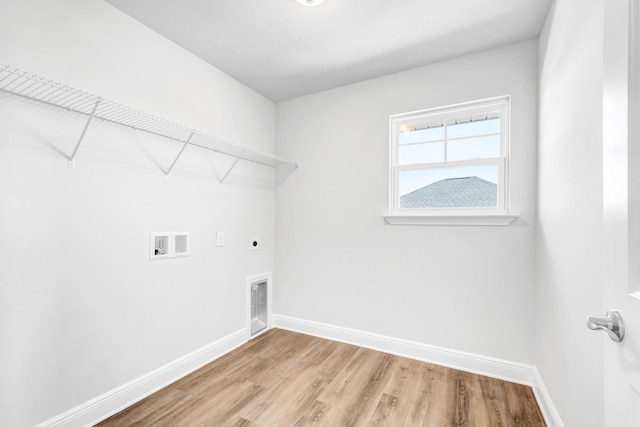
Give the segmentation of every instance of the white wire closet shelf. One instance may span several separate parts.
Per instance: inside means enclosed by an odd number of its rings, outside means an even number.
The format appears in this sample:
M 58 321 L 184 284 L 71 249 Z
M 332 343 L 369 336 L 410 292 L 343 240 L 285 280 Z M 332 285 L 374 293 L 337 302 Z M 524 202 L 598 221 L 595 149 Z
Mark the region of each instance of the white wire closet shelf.
M 87 121 L 73 152 L 69 159 L 69 166 L 73 167 L 76 154 L 93 119 L 97 119 L 125 126 L 183 143 L 182 147 L 171 165 L 165 173 L 167 177 L 188 145 L 235 157 L 236 159 L 226 173 L 219 179 L 222 183 L 240 159 L 272 167 L 287 166 L 293 169 L 299 167 L 297 163 L 251 148 L 240 145 L 227 140 L 141 111 L 47 79 L 37 75 L 0 63 L 0 90 L 9 93 L 87 116 Z

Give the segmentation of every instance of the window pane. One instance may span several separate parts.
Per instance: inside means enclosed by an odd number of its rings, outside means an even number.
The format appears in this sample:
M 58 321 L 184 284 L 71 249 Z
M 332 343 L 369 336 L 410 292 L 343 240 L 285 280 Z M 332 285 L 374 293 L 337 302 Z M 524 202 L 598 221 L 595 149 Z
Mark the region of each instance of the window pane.
M 482 120 L 447 126 L 447 139 L 457 138 L 500 133 L 500 118 Z
M 447 150 L 447 161 L 465 160 L 485 158 L 500 157 L 500 135 L 489 136 L 448 141 Z
M 498 183 L 499 169 L 497 165 L 482 165 L 477 166 L 450 168 L 442 168 L 413 171 L 403 171 L 399 173 L 399 184 L 400 208 L 457 208 L 480 207 L 497 207 Z
M 399 165 L 416 164 L 420 164 L 438 162 L 444 161 L 444 142 L 440 141 L 441 142 L 436 142 L 412 145 L 404 146 L 399 147 Z
M 444 139 L 444 127 L 438 127 L 402 132 L 399 135 L 399 145 L 407 144 L 424 142 L 442 140 Z

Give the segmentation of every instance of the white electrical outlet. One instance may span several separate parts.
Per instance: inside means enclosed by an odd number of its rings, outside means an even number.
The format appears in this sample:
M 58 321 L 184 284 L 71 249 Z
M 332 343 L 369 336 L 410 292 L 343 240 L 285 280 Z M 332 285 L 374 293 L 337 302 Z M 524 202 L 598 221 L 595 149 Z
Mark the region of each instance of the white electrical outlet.
M 250 250 L 259 250 L 260 248 L 260 242 L 261 242 L 259 237 L 254 237 L 250 239 Z
M 218 231 L 216 234 L 216 238 L 217 246 L 219 247 L 224 246 L 224 232 L 222 231 Z

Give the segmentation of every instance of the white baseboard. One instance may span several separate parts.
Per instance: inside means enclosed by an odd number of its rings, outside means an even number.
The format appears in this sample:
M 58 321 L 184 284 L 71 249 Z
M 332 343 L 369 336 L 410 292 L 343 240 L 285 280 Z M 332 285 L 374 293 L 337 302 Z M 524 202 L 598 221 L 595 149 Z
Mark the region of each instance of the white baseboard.
M 274 325 L 280 328 L 351 344 L 401 356 L 437 364 L 469 372 L 531 386 L 533 383 L 535 367 L 530 365 L 449 349 L 372 333 L 280 315 L 274 315 Z
M 356 345 L 372 349 L 441 365 L 469 372 L 532 386 L 535 395 L 548 427 L 564 427 L 564 426 L 539 373 L 534 366 L 430 345 L 352 329 L 279 315 L 273 315 L 273 322 L 275 327 Z M 53 418 L 41 423 L 37 427 L 79 427 L 90 426 L 105 419 L 227 353 L 243 344 L 247 341 L 247 331 L 242 329 L 180 358 Z
M 155 370 L 74 408 L 58 416 L 41 423 L 36 427 L 79 427 L 90 426 L 103 420 L 155 392 L 238 347 L 247 341 L 247 330 L 242 329 L 188 354 Z
M 306 320 L 280 315 L 274 315 L 274 323 L 275 327 L 329 339 L 402 356 L 445 366 L 495 378 L 531 386 L 542 414 L 548 427 L 565 427 L 561 419 L 538 371 L 535 366 L 425 344 L 357 330 Z
M 534 371 L 533 391 L 546 423 L 548 427 L 565 427 L 547 389 L 538 370 L 536 368 Z

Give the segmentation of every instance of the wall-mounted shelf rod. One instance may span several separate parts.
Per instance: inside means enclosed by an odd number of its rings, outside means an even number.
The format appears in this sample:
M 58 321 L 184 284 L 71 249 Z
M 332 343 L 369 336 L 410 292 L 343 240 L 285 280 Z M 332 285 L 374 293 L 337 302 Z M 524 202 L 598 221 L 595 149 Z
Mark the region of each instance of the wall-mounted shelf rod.
M 283 166 L 298 167 L 297 163 L 257 150 L 237 144 L 227 140 L 132 108 L 91 94 L 0 63 L 0 91 L 9 93 L 87 116 L 88 120 L 76 146 L 69 160 L 72 165 L 78 150 L 92 121 L 98 119 L 180 142 L 184 145 L 165 175 L 169 174 L 188 145 L 235 157 L 236 159 L 229 172 L 239 160 L 243 160 L 273 167 Z

